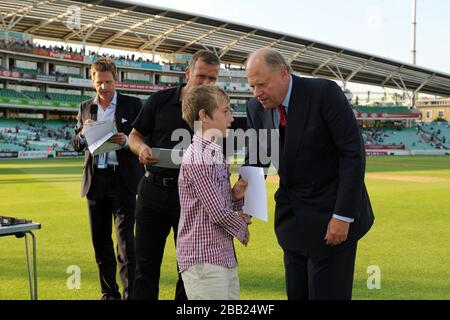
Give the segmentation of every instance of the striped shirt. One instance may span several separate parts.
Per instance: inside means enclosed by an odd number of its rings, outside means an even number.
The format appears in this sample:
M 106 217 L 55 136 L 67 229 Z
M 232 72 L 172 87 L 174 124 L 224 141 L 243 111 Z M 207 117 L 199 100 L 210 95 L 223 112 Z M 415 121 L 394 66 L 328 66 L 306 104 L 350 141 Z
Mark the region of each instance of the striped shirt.
M 233 202 L 230 181 L 229 165 L 225 161 L 221 147 L 215 143 L 194 135 L 192 144 L 188 148 L 183 157 L 179 177 L 179 192 L 181 209 L 176 248 L 180 273 L 197 263 L 207 263 L 229 268 L 237 267 L 237 262 L 233 240 L 233 236 L 243 241 L 247 228 L 246 222 L 233 212 L 242 209 L 242 201 Z

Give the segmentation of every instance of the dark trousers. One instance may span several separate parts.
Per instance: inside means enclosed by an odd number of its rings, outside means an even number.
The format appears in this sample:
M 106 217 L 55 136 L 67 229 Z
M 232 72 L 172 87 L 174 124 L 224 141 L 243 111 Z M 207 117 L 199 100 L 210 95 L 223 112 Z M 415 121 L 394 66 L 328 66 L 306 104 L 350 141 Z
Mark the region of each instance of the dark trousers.
M 337 250 L 331 255 L 325 258 L 319 260 L 315 260 L 308 257 L 299 252 L 294 252 L 284 251 L 284 258 L 286 277 L 286 285 L 288 300 L 350 300 L 352 296 L 352 292 L 354 269 L 357 243 L 347 246 L 341 250 Z
M 137 261 L 136 274 L 135 289 L 133 298 L 137 300 L 157 300 L 159 293 L 160 270 L 163 257 L 166 239 L 171 229 L 173 229 L 175 244 L 177 235 L 180 212 L 178 189 L 177 185 L 166 187 L 155 184 L 148 177 L 143 177 L 138 188 L 138 196 L 136 210 L 136 263 Z M 176 285 L 175 300 L 187 300 L 182 280 L 180 274 Z
M 135 209 L 136 199 L 126 188 L 119 171 L 97 170 L 94 175 L 89 192 L 87 196 L 92 240 L 99 272 L 101 288 L 102 294 L 120 297 L 119 289 L 116 280 L 116 271 L 118 262 L 120 276 L 123 288 L 122 299 L 131 299 L 133 292 L 133 288 L 135 272 L 134 213 Z M 117 263 L 112 236 L 112 221 L 114 221 L 117 243 Z

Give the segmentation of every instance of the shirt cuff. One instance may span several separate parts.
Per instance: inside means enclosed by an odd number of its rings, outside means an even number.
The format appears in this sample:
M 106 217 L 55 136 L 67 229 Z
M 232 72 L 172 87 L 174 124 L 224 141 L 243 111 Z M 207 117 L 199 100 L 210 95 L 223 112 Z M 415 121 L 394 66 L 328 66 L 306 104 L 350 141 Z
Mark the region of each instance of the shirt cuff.
M 333 218 L 335 218 L 335 219 L 349 223 L 353 223 L 354 221 L 354 219 L 352 218 L 350 218 L 338 215 L 337 214 L 333 214 Z
M 242 199 L 240 200 L 239 200 L 235 202 L 233 202 L 233 210 L 236 211 L 242 211 L 243 205 L 243 199 Z
M 80 146 L 87 146 L 87 139 L 84 137 L 80 137 L 79 144 L 80 142 Z
M 247 232 L 248 226 L 240 217 L 239 218 L 243 223 L 243 224 L 239 230 L 236 236 L 236 237 L 239 241 L 243 241 L 245 238 Z
M 128 140 L 129 142 L 128 137 L 129 136 L 125 135 L 126 139 L 125 143 L 124 144 L 123 146 L 122 144 L 122 148 L 128 148 Z

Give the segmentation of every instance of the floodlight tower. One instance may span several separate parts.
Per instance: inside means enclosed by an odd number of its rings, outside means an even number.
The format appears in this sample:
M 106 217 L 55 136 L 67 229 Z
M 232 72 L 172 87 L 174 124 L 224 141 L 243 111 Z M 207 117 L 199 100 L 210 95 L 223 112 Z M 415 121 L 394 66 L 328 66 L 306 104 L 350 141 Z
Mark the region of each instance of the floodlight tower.
M 417 0 L 413 0 L 412 3 L 413 1 L 412 24 L 412 62 L 415 66 L 416 62 L 416 34 L 417 22 L 416 18 Z
M 412 16 L 412 52 L 411 50 L 412 56 L 412 62 L 415 66 L 416 64 L 416 34 L 417 22 L 416 18 L 417 8 L 417 0 L 412 0 L 412 9 L 413 7 Z M 418 93 L 417 95 L 413 92 L 412 96 L 411 107 L 414 108 L 418 97 Z

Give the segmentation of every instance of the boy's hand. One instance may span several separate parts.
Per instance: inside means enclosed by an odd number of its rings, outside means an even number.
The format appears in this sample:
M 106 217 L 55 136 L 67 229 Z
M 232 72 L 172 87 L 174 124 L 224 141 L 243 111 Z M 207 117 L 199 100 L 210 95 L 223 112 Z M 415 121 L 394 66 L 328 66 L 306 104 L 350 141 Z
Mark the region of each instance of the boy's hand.
M 248 226 L 249 225 L 252 223 L 251 218 L 252 217 L 242 212 L 240 214 L 240 218 L 244 220 Z
M 248 244 L 250 239 L 250 235 L 248 227 L 247 226 L 247 230 L 244 238 L 242 241 L 240 241 L 246 248 Z
M 233 202 L 235 202 L 243 199 L 245 194 L 245 193 L 248 183 L 247 181 L 241 178 L 242 179 L 239 179 L 233 187 L 232 190 L 232 198 Z

